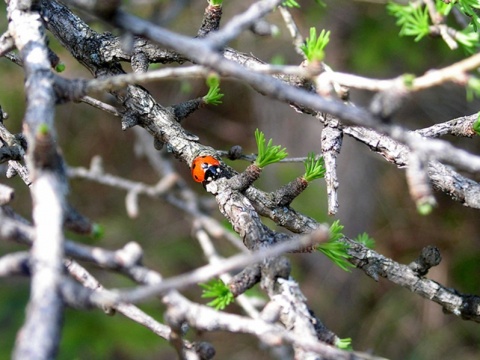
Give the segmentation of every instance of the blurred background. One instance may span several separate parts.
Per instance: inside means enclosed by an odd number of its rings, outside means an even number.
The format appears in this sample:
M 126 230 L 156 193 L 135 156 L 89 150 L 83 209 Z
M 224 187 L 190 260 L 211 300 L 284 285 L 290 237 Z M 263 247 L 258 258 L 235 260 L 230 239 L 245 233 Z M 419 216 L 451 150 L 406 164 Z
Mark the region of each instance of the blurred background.
M 420 216 L 408 195 L 404 173 L 352 139 L 346 136 L 339 160 L 340 212 L 333 218 L 327 216 L 325 183 L 319 180 L 294 201 L 293 207 L 321 222 L 332 222 L 338 218 L 345 227 L 344 233 L 351 238 L 365 231 L 376 240 L 376 251 L 401 263 L 410 263 L 426 245 L 438 246 L 443 262 L 429 272 L 429 277 L 461 292 L 480 294 L 479 273 L 480 265 L 478 212 L 462 206 L 442 194 L 436 193 L 438 207 L 430 216 Z M 336 267 L 320 254 L 288 255 L 293 264 L 293 275 L 299 281 L 312 309 L 325 324 L 342 338 L 351 337 L 354 349 L 394 359 L 478 359 L 480 334 L 478 324 L 443 314 L 440 307 L 382 279 L 377 283 L 355 269 L 347 273 Z M 319 6 L 315 1 L 298 1 L 302 8 L 291 11 L 304 37 L 312 26 L 331 31 L 331 40 L 326 50 L 326 62 L 335 70 L 377 78 L 390 78 L 405 73 L 421 74 L 431 68 L 441 68 L 465 56 L 460 50 L 452 53 L 440 39 L 424 39 L 417 44 L 410 38 L 399 38 L 395 19 L 387 14 L 384 1 L 325 1 L 326 7 Z M 105 237 L 99 241 L 68 233 L 67 238 L 112 249 L 120 248 L 129 241 L 136 241 L 144 248 L 145 264 L 168 276 L 188 271 L 206 263 L 200 247 L 191 235 L 191 217 L 161 199 L 141 198 L 139 218 L 130 219 L 125 209 L 125 192 L 82 180 L 72 180 L 69 199 L 82 213 L 105 227 Z M 220 84 L 225 95 L 222 106 L 201 108 L 182 123 L 185 128 L 199 136 L 202 143 L 223 151 L 240 144 L 247 153 L 255 151 L 253 132 L 257 127 L 276 143 L 286 147 L 293 158 L 303 156 L 312 151 L 319 152 L 322 126 L 314 117 L 297 113 L 289 106 L 262 96 L 242 82 L 226 80 Z M 146 160 L 135 155 L 136 138 L 132 130 L 122 131 L 119 119 L 82 104 L 72 103 L 58 107 L 56 118 L 59 144 L 69 166 L 88 166 L 93 155 L 102 156 L 107 173 L 154 185 L 159 179 Z M 97 310 L 86 312 L 68 309 L 66 313 L 59 359 L 173 359 L 176 355 L 167 343 L 139 325 L 119 315 L 110 317 Z M 466 101 L 465 90 L 454 86 L 443 86 L 417 95 L 409 100 L 393 120 L 408 128 L 417 129 L 478 111 L 478 103 Z M 184 34 L 195 36 L 207 2 L 196 0 L 125 1 L 125 6 L 137 14 Z M 1 279 L 0 304 L 0 359 L 9 359 L 16 333 L 24 320 L 25 306 L 28 300 L 28 278 Z M 229 45 L 235 49 L 254 55 L 264 61 L 296 65 L 303 60 L 293 49 L 289 35 L 277 10 L 266 19 L 279 26 L 281 33 L 277 38 L 259 37 L 247 31 Z M 0 104 L 10 116 L 5 125 L 14 133 L 19 132 L 25 106 L 22 69 L 2 57 L 0 61 Z M 211 341 L 217 351 L 217 359 L 270 358 L 254 337 L 222 333 L 200 334 L 191 329 L 187 338 Z M 208 89 L 203 80 L 164 81 L 146 86 L 160 103 L 166 106 L 204 95 Z M 274 190 L 303 173 L 303 164 L 281 164 L 268 167 L 256 186 L 265 191 Z M 19 178 L 1 180 L 15 189 L 14 209 L 30 220 L 31 202 L 28 191 Z M 90 74 L 72 59 L 49 34 L 50 44 L 67 66 L 63 76 L 90 78 Z M 134 286 L 127 278 L 88 266 L 89 270 L 107 287 Z M 224 1 L 223 24 L 250 5 L 252 1 Z M 203 187 L 193 182 L 186 166 L 172 158 L 173 164 L 191 187 L 206 197 Z M 163 309 L 157 300 L 139 306 L 161 322 Z M 472 152 L 479 152 L 478 139 L 447 139 Z M 352 100 L 360 105 L 367 105 L 372 94 L 352 91 Z M 226 241 L 216 241 L 217 250 L 225 257 L 236 252 Z M 0 255 L 23 248 L 4 241 L 0 243 Z M 189 298 L 205 303 L 199 287 L 184 292 Z M 82 14 L 97 31 L 116 31 Z M 248 165 L 243 161 L 229 164 L 240 171 Z M 234 304 L 226 310 L 237 313 L 242 311 Z M 3 20 L 0 30 L 5 31 L 7 23 Z M 123 64 L 125 71 L 131 71 L 129 64 Z M 212 214 L 222 221 L 221 215 L 216 211 Z

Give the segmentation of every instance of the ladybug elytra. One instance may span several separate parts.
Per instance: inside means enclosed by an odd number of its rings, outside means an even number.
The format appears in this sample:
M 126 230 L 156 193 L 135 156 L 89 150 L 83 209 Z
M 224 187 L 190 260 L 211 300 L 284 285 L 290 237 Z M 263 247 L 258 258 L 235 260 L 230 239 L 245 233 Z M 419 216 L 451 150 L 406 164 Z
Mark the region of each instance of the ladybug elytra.
M 222 170 L 220 166 L 220 162 L 212 156 L 200 156 L 194 159 L 192 163 L 191 170 L 193 179 L 197 182 L 209 182 L 217 179 L 222 175 Z

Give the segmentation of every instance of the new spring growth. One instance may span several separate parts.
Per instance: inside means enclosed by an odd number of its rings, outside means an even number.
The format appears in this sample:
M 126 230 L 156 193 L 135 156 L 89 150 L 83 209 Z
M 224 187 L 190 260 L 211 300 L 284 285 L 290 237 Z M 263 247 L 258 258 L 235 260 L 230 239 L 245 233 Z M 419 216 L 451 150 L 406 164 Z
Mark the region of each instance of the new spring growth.
M 349 248 L 347 244 L 341 240 L 344 236 L 342 233 L 343 227 L 337 219 L 330 227 L 330 238 L 328 242 L 318 245 L 317 250 L 321 252 L 325 255 L 339 267 L 346 271 L 350 271 L 350 267 L 354 267 L 348 260 L 350 257 L 347 252 L 348 248 Z
M 221 6 L 223 2 L 223 0 L 210 0 L 208 1 L 211 6 Z
M 342 339 L 338 338 L 335 342 L 335 346 L 340 349 L 350 351 L 354 350 L 353 349 L 351 344 L 352 340 L 351 338 L 344 338 Z
M 457 42 L 464 50 L 468 54 L 472 55 L 474 53 L 478 50 L 480 37 L 479 33 L 475 29 L 475 25 L 469 25 L 461 31 L 457 31 L 454 38 Z
M 476 121 L 474 122 L 472 128 L 473 126 L 473 129 L 477 135 L 480 135 L 480 113 L 478 113 Z
M 294 0 L 287 0 L 282 3 L 282 6 L 293 8 L 300 8 L 300 5 Z
M 375 240 L 369 236 L 366 232 L 363 233 L 358 235 L 354 240 L 362 244 L 367 247 L 367 248 L 372 249 L 375 247 Z
M 263 133 L 257 129 L 255 131 L 255 138 L 257 146 L 257 155 L 255 161 L 246 168 L 239 176 L 235 177 L 237 183 L 234 187 L 238 190 L 241 189 L 245 189 L 260 177 L 263 168 L 270 164 L 277 162 L 288 156 L 285 148 L 281 148 L 281 146 L 276 146 L 272 144 L 273 140 L 271 138 L 267 144 Z
M 201 298 L 214 298 L 206 305 L 213 307 L 217 310 L 222 310 L 228 305 L 234 301 L 234 297 L 229 288 L 224 283 L 221 279 L 213 279 L 206 283 L 200 283 L 199 286 L 203 288 L 202 294 Z
M 470 76 L 467 83 L 466 90 L 466 97 L 468 101 L 473 101 L 476 97 L 480 97 L 480 79 L 474 76 Z
M 414 42 L 417 42 L 430 33 L 430 20 L 428 10 L 426 6 L 420 6 L 409 3 L 408 5 L 401 5 L 391 2 L 387 6 L 388 12 L 397 18 L 396 24 L 401 27 L 399 34 L 401 36 L 415 36 Z
M 310 182 L 316 179 L 324 177 L 326 172 L 324 160 L 322 156 L 317 158 L 313 152 L 308 154 L 307 158 L 304 163 L 305 167 L 305 173 L 303 177 L 305 181 Z
M 435 11 L 443 18 L 441 23 L 448 24 L 446 17 L 450 15 L 453 7 L 455 7 L 458 13 L 463 13 L 467 19 L 470 19 L 470 24 L 462 29 L 457 29 L 449 28 L 449 36 L 468 54 L 472 54 L 476 52 L 479 46 L 480 37 L 477 31 L 480 25 L 480 18 L 474 9 L 480 9 L 480 3 L 476 0 L 460 0 L 456 1 L 450 1 L 447 3 L 443 1 L 434 1 Z M 418 2 L 410 2 L 406 5 L 401 5 L 390 1 L 387 8 L 388 12 L 397 18 L 396 24 L 401 27 L 399 35 L 404 36 L 413 36 L 416 42 L 428 35 L 441 35 L 440 30 L 437 26 L 438 19 L 432 22 L 427 6 L 423 5 Z M 458 47 L 449 45 L 452 50 Z
M 404 86 L 408 89 L 412 89 L 414 84 L 415 79 L 415 75 L 413 74 L 404 74 L 402 77 L 403 82 Z
M 92 236 L 94 240 L 100 240 L 104 237 L 105 233 L 105 230 L 103 226 L 99 224 L 95 223 L 94 223 L 92 227 L 91 236 Z
M 480 19 L 476 12 L 475 13 L 475 9 L 480 9 L 480 3 L 477 1 L 473 0 L 458 0 L 454 5 L 464 14 L 471 19 L 471 23 L 474 31 L 477 31 L 480 26 Z
M 305 44 L 303 44 L 300 48 L 303 52 L 309 63 L 318 62 L 322 61 L 325 55 L 324 50 L 329 41 L 330 31 L 322 30 L 319 36 L 317 38 L 316 30 L 313 26 L 310 30 L 310 36 L 305 40 Z
M 287 206 L 306 189 L 309 183 L 310 182 L 316 179 L 324 177 L 326 170 L 325 171 L 323 156 L 316 159 L 314 153 L 310 153 L 304 163 L 305 167 L 305 174 L 301 177 L 299 177 L 285 185 L 273 193 L 274 200 L 278 206 Z
M 212 105 L 218 105 L 222 103 L 221 99 L 222 99 L 224 95 L 220 91 L 219 82 L 220 84 L 220 79 L 218 75 L 216 74 L 212 74 L 207 77 L 206 82 L 206 83 L 209 87 L 208 93 L 203 97 L 203 101 L 207 104 Z
M 37 130 L 38 135 L 45 136 L 49 134 L 50 130 L 49 126 L 47 124 L 43 123 L 41 124 L 40 124 Z
M 256 129 L 255 132 L 255 137 L 257 145 L 258 150 L 258 154 L 254 164 L 260 168 L 263 168 L 270 164 L 277 162 L 287 157 L 288 153 L 286 152 L 286 148 L 283 148 L 279 145 L 276 146 L 272 144 L 274 140 L 270 139 L 266 144 L 264 133 Z
M 63 72 L 66 68 L 66 66 L 63 62 L 59 62 L 55 67 L 55 71 L 59 73 Z
M 416 204 L 417 210 L 419 214 L 425 216 L 430 214 L 433 210 L 433 205 L 429 202 L 425 201 L 427 202 L 420 202 Z

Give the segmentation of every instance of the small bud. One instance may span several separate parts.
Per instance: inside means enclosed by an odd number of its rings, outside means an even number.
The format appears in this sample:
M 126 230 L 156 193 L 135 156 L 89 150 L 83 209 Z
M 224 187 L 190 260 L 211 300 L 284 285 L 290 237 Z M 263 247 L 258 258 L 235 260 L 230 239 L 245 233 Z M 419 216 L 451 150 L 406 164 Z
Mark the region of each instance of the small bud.
M 242 155 L 243 149 L 240 145 L 234 145 L 229 149 L 227 157 L 231 160 L 235 160 L 240 159 L 241 155 Z

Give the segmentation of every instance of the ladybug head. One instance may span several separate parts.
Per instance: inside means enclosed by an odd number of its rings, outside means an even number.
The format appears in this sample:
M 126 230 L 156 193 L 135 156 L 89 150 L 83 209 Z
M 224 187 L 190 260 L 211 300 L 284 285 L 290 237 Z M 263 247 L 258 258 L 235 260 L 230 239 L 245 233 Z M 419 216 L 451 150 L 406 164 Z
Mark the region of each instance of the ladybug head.
M 216 180 L 221 177 L 222 171 L 222 170 L 219 165 L 213 165 L 205 163 L 202 164 L 202 168 L 204 171 L 204 182 L 210 182 Z

